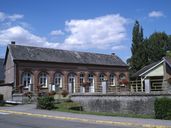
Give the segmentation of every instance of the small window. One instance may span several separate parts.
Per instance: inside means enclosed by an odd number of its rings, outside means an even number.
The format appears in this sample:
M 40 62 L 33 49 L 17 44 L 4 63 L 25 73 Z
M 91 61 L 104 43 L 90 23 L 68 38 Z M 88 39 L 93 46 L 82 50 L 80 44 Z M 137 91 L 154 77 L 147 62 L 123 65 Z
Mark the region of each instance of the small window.
M 31 73 L 27 72 L 24 72 L 22 75 L 22 85 L 26 88 L 27 88 L 30 86 L 28 85 L 32 83 L 32 80 Z
M 43 87 L 47 87 L 48 81 L 48 75 L 46 73 L 42 72 L 41 74 L 40 72 L 39 79 L 39 84 Z

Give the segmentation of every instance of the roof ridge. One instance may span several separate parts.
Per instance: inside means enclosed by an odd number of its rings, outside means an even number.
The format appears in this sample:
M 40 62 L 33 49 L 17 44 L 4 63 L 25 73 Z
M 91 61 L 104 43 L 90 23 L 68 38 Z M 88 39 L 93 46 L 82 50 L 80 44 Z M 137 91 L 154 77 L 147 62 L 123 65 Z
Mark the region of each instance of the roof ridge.
M 71 50 L 61 49 L 52 48 L 44 47 L 32 46 L 28 45 L 24 45 L 12 44 L 7 44 L 10 46 L 17 46 L 26 47 L 35 48 L 46 49 L 57 50 L 61 51 L 59 50 L 63 51 L 72 52 L 83 53 L 94 54 L 105 55 L 109 56 L 113 56 L 117 57 L 117 55 L 107 54 L 94 52 L 82 51 Z
M 67 50 L 50 48 L 42 47 L 29 46 L 23 45 L 19 45 L 9 44 L 8 46 L 9 50 L 12 54 L 12 55 L 15 60 L 19 60 L 36 61 L 43 61 L 52 62 L 71 63 L 89 64 L 104 65 L 127 66 L 127 64 L 120 58 L 116 55 L 103 54 L 99 53 L 86 52 L 76 51 Z

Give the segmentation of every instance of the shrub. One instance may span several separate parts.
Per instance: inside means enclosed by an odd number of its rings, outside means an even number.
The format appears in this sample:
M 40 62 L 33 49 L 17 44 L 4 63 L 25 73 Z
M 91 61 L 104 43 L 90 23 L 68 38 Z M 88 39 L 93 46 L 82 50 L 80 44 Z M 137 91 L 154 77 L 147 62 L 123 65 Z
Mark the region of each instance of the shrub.
M 3 94 L 0 94 L 0 101 L 4 100 L 3 99 Z
M 49 96 L 53 96 L 57 93 L 54 91 L 52 91 L 48 93 Z
M 64 90 L 63 90 L 61 94 L 62 94 L 63 97 L 65 97 L 69 94 L 68 91 Z
M 47 109 L 50 110 L 54 108 L 54 101 L 55 103 L 54 97 L 50 96 L 41 96 L 43 97 L 38 97 L 37 102 L 37 108 L 43 109 Z
M 0 106 L 4 106 L 4 103 L 3 96 L 4 95 L 0 94 Z
M 162 98 L 158 98 L 156 99 L 154 104 L 155 114 L 155 118 L 158 119 L 171 119 L 171 99 L 164 97 Z

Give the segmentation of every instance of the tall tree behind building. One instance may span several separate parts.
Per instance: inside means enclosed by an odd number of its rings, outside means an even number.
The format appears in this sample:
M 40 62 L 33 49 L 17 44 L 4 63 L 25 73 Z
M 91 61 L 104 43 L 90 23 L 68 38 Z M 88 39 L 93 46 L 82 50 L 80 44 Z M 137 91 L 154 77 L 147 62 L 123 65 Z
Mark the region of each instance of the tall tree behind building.
M 135 21 L 132 34 L 132 45 L 131 50 L 132 54 L 131 58 L 128 59 L 127 62 L 129 64 L 130 70 L 130 74 L 132 74 L 139 70 L 145 66 L 149 64 L 160 60 L 165 56 L 170 56 L 171 58 L 171 36 L 168 35 L 164 32 L 155 32 L 148 37 L 150 38 L 143 38 L 143 30 L 141 26 L 138 21 Z
M 144 57 L 146 56 L 144 51 L 145 49 L 145 45 L 143 45 L 143 40 L 144 42 L 143 35 L 143 29 L 139 23 L 140 22 L 136 21 L 135 22 L 132 33 L 132 45 L 131 49 L 132 55 L 130 59 L 128 61 L 130 68 L 130 73 L 133 73 L 140 69 L 142 66 L 142 62 L 144 61 Z

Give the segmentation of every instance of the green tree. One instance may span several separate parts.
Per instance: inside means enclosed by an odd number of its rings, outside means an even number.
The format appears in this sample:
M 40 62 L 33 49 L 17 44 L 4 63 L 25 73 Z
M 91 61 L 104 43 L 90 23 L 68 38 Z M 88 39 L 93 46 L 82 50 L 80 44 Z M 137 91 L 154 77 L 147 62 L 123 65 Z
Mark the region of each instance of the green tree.
M 135 21 L 135 22 L 132 33 L 132 45 L 131 50 L 132 54 L 131 58 L 128 59 L 127 62 L 129 64 L 130 68 L 130 74 L 132 74 L 144 67 L 146 65 L 150 64 L 150 63 L 158 61 L 162 59 L 162 57 L 166 56 L 170 56 L 171 58 L 171 34 L 170 36 L 163 32 L 155 32 L 152 34 L 151 34 L 149 38 L 144 39 L 143 36 L 143 30 L 141 26 L 138 21 Z
M 161 60 L 162 58 L 162 57 L 166 56 L 167 51 L 169 51 L 171 47 L 171 43 L 169 43 L 169 39 L 167 34 L 163 32 L 156 32 L 154 33 L 149 37 L 148 42 L 147 48 L 148 50 L 148 59 L 149 63 L 150 63 Z
M 140 63 L 144 61 L 145 53 L 143 52 L 145 47 L 143 44 L 143 30 L 141 26 L 138 21 L 135 21 L 135 22 L 132 33 L 132 48 L 131 46 L 132 57 L 126 61 L 129 62 L 130 70 L 130 72 L 131 74 L 135 72 L 141 68 L 142 67 L 142 63 Z

